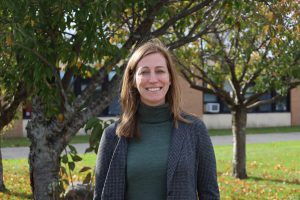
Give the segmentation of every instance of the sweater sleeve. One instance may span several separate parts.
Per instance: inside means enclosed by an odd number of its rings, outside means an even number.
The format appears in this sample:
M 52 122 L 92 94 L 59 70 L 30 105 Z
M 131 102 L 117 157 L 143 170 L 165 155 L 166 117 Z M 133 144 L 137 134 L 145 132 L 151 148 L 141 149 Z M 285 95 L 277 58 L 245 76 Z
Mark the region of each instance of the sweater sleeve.
M 211 140 L 208 134 L 207 129 L 203 122 L 199 120 L 199 122 L 197 119 L 197 126 L 196 130 L 198 133 L 198 165 L 197 184 L 198 196 L 200 200 L 219 200 L 220 198 L 219 190 L 217 181 L 217 177 L 216 162 L 214 151 Z
M 105 181 L 110 163 L 116 143 L 115 126 L 115 124 L 112 124 L 104 130 L 103 134 L 101 138 L 98 150 L 96 162 L 95 175 L 95 183 L 94 196 L 94 200 L 101 200 L 101 196 Z

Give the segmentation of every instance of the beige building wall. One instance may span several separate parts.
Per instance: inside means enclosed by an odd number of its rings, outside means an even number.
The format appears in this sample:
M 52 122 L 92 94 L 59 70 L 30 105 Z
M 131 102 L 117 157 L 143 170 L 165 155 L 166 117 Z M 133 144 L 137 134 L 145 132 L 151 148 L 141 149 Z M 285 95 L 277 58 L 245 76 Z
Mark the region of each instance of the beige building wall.
M 248 113 L 247 116 L 247 128 L 272 127 L 276 125 L 277 127 L 284 126 L 290 126 L 291 124 L 291 117 L 290 113 L 286 112 L 288 113 Z M 230 129 L 232 125 L 232 118 L 231 114 L 204 114 L 203 116 L 203 120 L 208 128 L 211 129 Z
M 188 82 L 182 77 L 180 75 L 179 82 L 180 80 L 181 92 L 182 101 L 181 106 L 183 110 L 184 111 L 188 113 L 193 114 L 201 118 L 203 117 L 203 94 L 201 91 L 190 88 L 190 86 Z
M 300 125 L 300 86 L 296 88 L 291 90 L 291 96 L 290 94 L 291 100 L 290 98 L 291 102 L 290 108 L 291 112 L 291 125 Z

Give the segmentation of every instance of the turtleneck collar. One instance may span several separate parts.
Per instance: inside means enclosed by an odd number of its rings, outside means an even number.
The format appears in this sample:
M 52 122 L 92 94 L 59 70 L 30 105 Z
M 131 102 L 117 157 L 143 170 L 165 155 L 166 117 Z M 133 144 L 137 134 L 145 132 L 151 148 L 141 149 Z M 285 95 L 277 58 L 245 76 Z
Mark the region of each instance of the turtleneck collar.
M 145 123 L 159 123 L 167 121 L 169 121 L 172 119 L 171 112 L 169 106 L 169 104 L 165 104 L 158 106 L 149 106 L 145 104 L 141 103 L 140 104 L 138 110 L 138 118 L 140 122 Z

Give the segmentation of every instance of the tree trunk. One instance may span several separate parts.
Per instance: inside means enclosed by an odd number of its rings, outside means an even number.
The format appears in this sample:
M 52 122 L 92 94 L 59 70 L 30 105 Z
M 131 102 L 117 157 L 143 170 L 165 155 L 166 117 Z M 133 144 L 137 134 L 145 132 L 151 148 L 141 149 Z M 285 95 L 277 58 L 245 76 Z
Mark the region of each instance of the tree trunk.
M 42 135 L 42 131 L 48 131 L 42 127 L 36 127 L 32 129 L 27 129 L 29 137 L 31 138 L 30 152 L 29 156 L 30 170 L 30 178 L 33 195 L 35 200 L 40 200 L 57 199 L 59 192 L 58 187 L 59 179 L 60 161 L 60 157 L 61 151 L 57 150 L 57 146 L 62 146 L 55 141 L 49 141 L 45 138 L 39 138 L 35 136 Z
M 42 117 L 42 110 L 39 103 L 35 98 L 33 106 L 32 120 L 29 121 L 27 127 L 27 136 L 31 141 L 29 157 L 30 175 L 30 182 L 34 199 L 37 200 L 49 200 L 58 199 L 59 191 L 59 184 L 60 156 L 64 145 L 62 139 L 58 137 L 56 138 L 48 138 L 49 134 L 51 130 L 50 125 L 44 121 L 46 119 Z
M 4 185 L 3 172 L 3 164 L 2 159 L 1 144 L 0 146 L 0 191 L 2 192 L 6 190 L 5 183 Z
M 246 131 L 247 116 L 247 112 L 246 108 L 240 107 L 236 107 L 232 112 L 232 122 L 233 142 L 233 176 L 240 179 L 244 179 L 247 178 L 246 167 Z

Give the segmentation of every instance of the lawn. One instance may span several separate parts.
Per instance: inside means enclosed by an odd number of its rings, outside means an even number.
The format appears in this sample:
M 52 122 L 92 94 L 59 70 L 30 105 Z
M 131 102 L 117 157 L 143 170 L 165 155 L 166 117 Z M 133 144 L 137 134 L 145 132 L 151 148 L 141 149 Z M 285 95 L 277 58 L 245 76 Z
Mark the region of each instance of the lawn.
M 28 138 L 23 137 L 21 138 L 2 138 L 1 141 L 1 148 L 10 147 L 20 147 L 29 146 L 30 144 L 30 142 Z M 71 144 L 82 143 L 87 143 L 89 139 L 89 136 L 87 135 L 79 135 L 74 137 L 73 137 L 71 141 Z
M 224 146 L 216 146 L 215 148 L 218 170 L 218 177 L 222 200 L 233 199 L 249 200 L 256 199 L 258 200 L 263 199 L 277 200 L 281 199 L 288 200 L 300 200 L 300 161 L 299 157 L 300 147 L 300 141 L 290 141 L 288 142 L 280 142 L 264 144 L 249 144 L 247 147 L 247 167 L 249 179 L 245 180 L 238 180 L 231 177 L 231 168 L 232 146 L 228 145 Z M 22 159 L 14 160 L 10 159 L 8 160 L 3 160 L 4 168 L 4 179 L 9 192 L 5 193 L 0 193 L 0 199 L 31 199 L 31 193 L 29 183 L 27 159 Z M 82 162 L 76 166 L 77 170 L 84 166 L 93 166 L 95 162 L 95 154 L 86 154 Z M 73 176 L 75 181 L 83 178 L 77 172 Z

